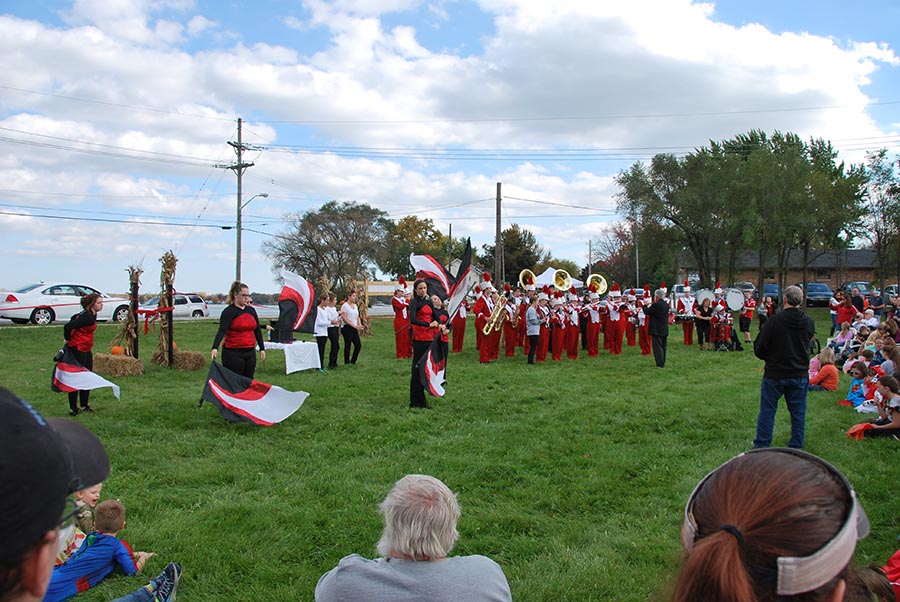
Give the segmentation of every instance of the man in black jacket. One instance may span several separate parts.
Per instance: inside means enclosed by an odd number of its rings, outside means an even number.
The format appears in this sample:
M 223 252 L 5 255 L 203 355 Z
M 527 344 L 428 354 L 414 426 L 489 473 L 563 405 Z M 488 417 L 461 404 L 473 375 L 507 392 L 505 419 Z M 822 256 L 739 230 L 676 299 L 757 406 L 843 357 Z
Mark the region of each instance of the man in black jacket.
M 669 305 L 666 300 L 664 290 L 660 288 L 655 291 L 654 301 L 645 311 L 649 319 L 648 332 L 651 338 L 652 348 L 657 367 L 664 367 L 666 359 L 666 354 L 667 338 L 669 330 L 668 318 L 669 312 Z
M 754 344 L 755 355 L 766 362 L 761 386 L 760 407 L 758 416 L 756 437 L 753 443 L 754 448 L 767 448 L 771 443 L 778 400 L 783 395 L 791 417 L 791 436 L 787 446 L 801 449 L 804 445 L 805 422 L 808 382 L 808 369 L 810 342 L 815 335 L 814 321 L 800 309 L 803 302 L 802 290 L 797 285 L 785 288 L 783 299 L 784 310 L 770 317 L 762 326 Z

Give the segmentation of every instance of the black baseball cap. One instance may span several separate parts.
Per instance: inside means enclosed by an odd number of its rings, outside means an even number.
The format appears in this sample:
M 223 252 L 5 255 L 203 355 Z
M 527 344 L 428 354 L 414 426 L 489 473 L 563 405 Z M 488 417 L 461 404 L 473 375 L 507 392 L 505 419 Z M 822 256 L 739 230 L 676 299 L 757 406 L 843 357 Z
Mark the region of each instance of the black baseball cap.
M 44 418 L 29 404 L 4 388 L 0 388 L 0 485 L 6 493 L 0 497 L 0 533 L 4 533 L 4 545 L 0 547 L 0 566 L 9 566 L 18 562 L 25 553 L 38 542 L 43 534 L 56 528 L 66 509 L 67 497 L 75 491 L 101 483 L 108 477 L 110 469 L 108 457 L 99 439 L 81 424 L 71 420 L 58 418 Z

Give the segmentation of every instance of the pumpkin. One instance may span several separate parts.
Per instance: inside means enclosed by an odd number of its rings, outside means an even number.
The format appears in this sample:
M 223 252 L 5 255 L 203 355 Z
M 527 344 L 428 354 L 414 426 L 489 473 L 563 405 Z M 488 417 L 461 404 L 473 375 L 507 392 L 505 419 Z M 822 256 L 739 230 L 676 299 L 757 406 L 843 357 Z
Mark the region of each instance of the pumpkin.
M 124 349 L 122 346 L 116 345 L 111 347 L 111 354 L 114 355 L 123 355 L 124 353 Z

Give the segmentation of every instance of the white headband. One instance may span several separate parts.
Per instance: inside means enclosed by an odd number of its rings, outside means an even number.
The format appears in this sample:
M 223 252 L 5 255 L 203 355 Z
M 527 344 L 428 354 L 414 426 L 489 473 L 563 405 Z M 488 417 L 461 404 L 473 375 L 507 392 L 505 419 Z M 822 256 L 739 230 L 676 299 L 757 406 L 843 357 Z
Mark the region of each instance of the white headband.
M 783 596 L 794 595 L 814 590 L 826 584 L 839 574 L 849 563 L 855 550 L 857 540 L 865 537 L 869 531 L 869 524 L 866 514 L 857 499 L 855 492 L 846 477 L 830 464 L 814 455 L 795 449 L 768 448 L 745 452 L 726 462 L 703 478 L 693 490 L 685 507 L 684 524 L 682 531 L 682 539 L 685 550 L 690 552 L 696 539 L 697 527 L 692 511 L 696 496 L 712 475 L 734 460 L 750 453 L 771 452 L 789 453 L 804 458 L 822 465 L 844 485 L 851 499 L 851 507 L 846 519 L 838 533 L 820 549 L 811 555 L 803 557 L 777 557 L 777 584 L 776 593 Z

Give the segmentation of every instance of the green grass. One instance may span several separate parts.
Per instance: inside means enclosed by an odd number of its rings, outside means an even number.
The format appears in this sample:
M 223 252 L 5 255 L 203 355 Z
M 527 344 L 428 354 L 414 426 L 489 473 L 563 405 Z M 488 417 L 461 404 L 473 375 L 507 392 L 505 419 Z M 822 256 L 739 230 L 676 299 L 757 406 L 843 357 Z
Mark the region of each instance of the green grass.
M 486 366 L 478 365 L 470 322 L 466 351 L 449 359 L 447 397 L 433 400 L 431 412 L 408 410 L 409 361 L 394 359 L 390 320 L 378 319 L 372 337 L 365 338 L 359 365 L 327 372 L 284 373 L 283 354 L 273 350 L 256 378 L 293 390 L 307 390 L 311 397 L 293 417 L 271 428 L 225 423 L 211 404 L 196 407 L 206 372 L 179 372 L 147 364 L 144 376 L 115 379 L 123 391 L 118 402 L 107 389 L 91 395 L 95 414 L 77 418 L 100 436 L 109 451 L 113 470 L 101 497 L 123 499 L 130 516 L 122 535 L 135 549 L 158 552 L 144 571 L 152 577 L 173 559 L 185 565 L 180 598 L 194 602 L 221 600 L 312 600 L 317 578 L 350 552 L 372 557 L 382 524 L 376 508 L 394 482 L 407 472 L 436 475 L 458 493 L 463 511 L 456 554 L 484 553 L 502 564 L 516 600 L 643 600 L 660 596 L 680 563 L 680 516 L 689 491 L 708 470 L 749 447 L 754 434 L 762 365 L 751 353 L 705 353 L 681 345 L 680 328 L 671 330 L 667 368 L 660 370 L 636 348 L 626 348 L 624 354 L 527 366 L 522 355 Z M 848 440 L 843 433 L 862 417 L 836 404 L 850 383 L 844 375 L 838 393 L 810 394 L 806 448 L 836 464 L 853 481 L 872 524 L 872 534 L 858 546 L 857 562 L 883 562 L 896 548 L 900 521 L 895 496 L 897 442 Z M 62 327 L 0 327 L 0 383 L 29 400 L 47 416 L 67 415 L 66 395 L 50 393 L 51 358 L 62 341 Z M 178 348 L 207 352 L 216 327 L 213 321 L 175 323 Z M 116 577 L 77 598 L 85 602 L 108 600 L 141 586 L 143 578 Z M 782 404 L 777 417 L 775 444 L 787 443 L 789 417 Z M 100 325 L 94 352 L 104 350 L 117 327 Z M 821 331 L 827 332 L 827 311 L 813 310 Z M 154 337 L 141 340 L 148 358 Z

